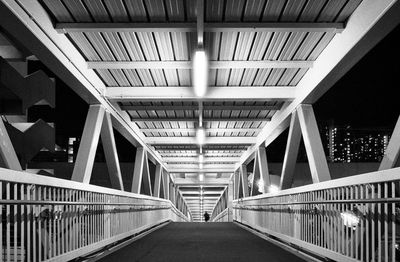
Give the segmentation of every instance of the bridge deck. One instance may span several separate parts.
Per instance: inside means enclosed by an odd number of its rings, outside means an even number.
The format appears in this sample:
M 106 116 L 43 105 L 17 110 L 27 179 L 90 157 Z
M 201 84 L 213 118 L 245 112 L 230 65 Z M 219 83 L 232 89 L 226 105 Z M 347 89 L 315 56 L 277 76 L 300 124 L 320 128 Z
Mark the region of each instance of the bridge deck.
M 197 261 L 247 261 L 245 262 L 264 261 L 274 262 L 283 261 L 303 261 L 298 257 L 275 245 L 246 231 L 233 223 L 172 223 L 164 227 L 101 259 L 100 261 L 110 261 L 114 262 L 121 261 L 186 261 L 194 262 Z

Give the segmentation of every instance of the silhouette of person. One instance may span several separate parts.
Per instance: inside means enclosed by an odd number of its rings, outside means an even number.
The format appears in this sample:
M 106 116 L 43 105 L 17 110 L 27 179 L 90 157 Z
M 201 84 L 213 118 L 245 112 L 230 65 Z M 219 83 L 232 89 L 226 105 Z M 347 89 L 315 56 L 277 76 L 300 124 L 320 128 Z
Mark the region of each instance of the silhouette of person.
M 205 222 L 208 222 L 210 218 L 209 213 L 208 215 L 207 210 L 204 214 L 204 218 Z

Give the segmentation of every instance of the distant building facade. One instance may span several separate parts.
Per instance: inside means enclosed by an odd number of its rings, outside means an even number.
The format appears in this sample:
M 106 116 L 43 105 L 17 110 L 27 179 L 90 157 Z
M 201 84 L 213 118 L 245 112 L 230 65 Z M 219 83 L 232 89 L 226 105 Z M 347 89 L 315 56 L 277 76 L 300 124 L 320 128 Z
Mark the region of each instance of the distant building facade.
M 350 126 L 340 126 L 334 125 L 333 121 L 324 127 L 322 134 L 325 150 L 327 154 L 328 161 L 333 162 L 380 162 L 387 148 L 390 138 L 391 130 L 386 128 L 353 128 Z

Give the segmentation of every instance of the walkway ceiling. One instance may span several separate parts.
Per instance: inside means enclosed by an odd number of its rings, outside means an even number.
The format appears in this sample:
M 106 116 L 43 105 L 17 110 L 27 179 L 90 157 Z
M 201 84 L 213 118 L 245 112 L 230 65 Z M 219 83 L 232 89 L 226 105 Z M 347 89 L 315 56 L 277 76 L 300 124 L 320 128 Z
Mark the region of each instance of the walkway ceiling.
M 199 219 L 200 209 L 197 195 L 210 196 L 206 205 L 210 212 L 227 184 L 230 176 L 239 166 L 249 160 L 258 146 L 267 145 L 287 127 L 290 114 L 299 103 L 312 102 L 324 93 L 331 85 L 321 88 L 318 94 L 311 98 L 319 84 L 369 29 L 357 27 L 348 22 L 352 14 L 373 21 L 376 17 L 368 18 L 367 10 L 376 5 L 373 10 L 384 9 L 396 1 L 344 0 L 204 0 L 36 0 L 4 0 L 16 11 L 15 3 L 24 7 L 38 24 L 84 77 L 83 83 L 96 99 L 113 111 L 117 129 L 130 135 L 137 145 L 145 147 L 149 152 L 149 158 L 159 160 L 172 176 L 190 207 L 192 215 Z M 200 101 L 192 92 L 192 56 L 202 43 L 209 59 L 208 92 Z M 202 114 L 207 140 L 202 149 L 204 156 L 203 168 L 199 167 L 199 149 L 195 137 L 198 124 L 200 102 L 203 108 Z M 348 42 L 335 41 L 335 36 L 342 35 Z M 197 176 L 204 173 L 204 180 L 200 182 Z M 209 189 L 207 185 L 216 185 L 217 190 Z

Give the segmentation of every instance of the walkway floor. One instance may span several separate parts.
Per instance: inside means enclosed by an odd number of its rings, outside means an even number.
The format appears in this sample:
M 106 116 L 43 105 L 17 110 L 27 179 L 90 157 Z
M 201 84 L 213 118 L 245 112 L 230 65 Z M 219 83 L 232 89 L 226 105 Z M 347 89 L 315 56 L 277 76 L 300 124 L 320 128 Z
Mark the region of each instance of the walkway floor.
M 298 257 L 263 239 L 247 231 L 232 223 L 170 223 L 170 224 L 140 239 L 110 255 L 98 261 L 106 261 L 118 262 L 129 261 L 138 261 L 142 262 L 147 261 L 187 261 L 191 262 L 202 261 L 213 261 L 217 262 L 228 261 L 232 262 L 241 261 L 251 262 L 260 261 L 276 262 L 281 261 L 303 261 Z

